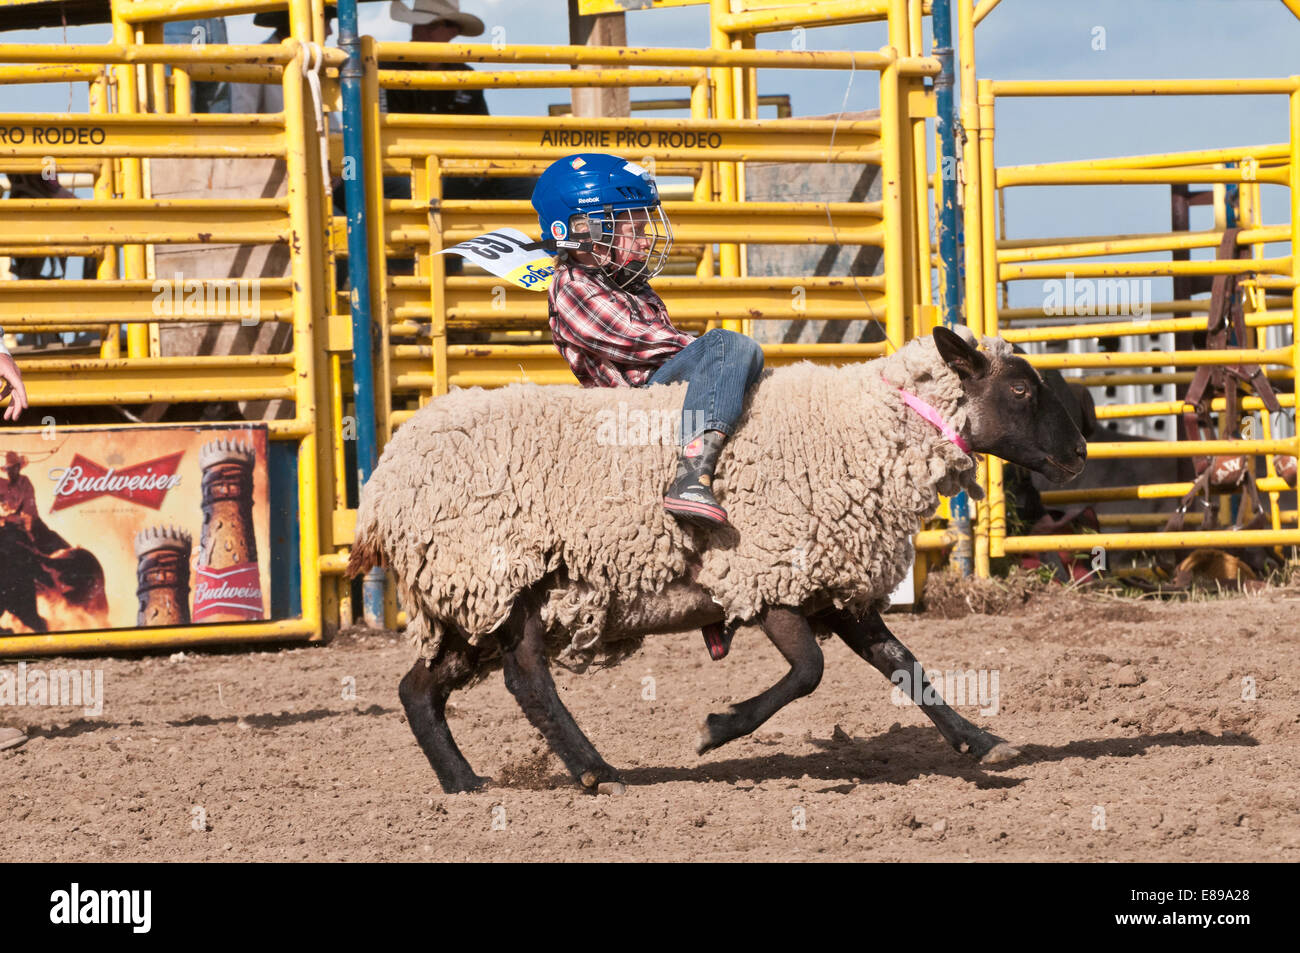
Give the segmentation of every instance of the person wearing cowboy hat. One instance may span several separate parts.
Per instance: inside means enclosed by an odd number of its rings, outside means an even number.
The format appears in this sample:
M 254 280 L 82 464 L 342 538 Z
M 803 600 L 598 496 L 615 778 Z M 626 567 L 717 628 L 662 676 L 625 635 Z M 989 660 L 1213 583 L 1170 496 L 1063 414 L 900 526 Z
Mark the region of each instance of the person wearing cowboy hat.
M 419 43 L 447 43 L 459 36 L 480 36 L 485 28 L 482 20 L 470 14 L 460 12 L 458 3 L 453 0 L 414 0 L 414 9 L 408 8 L 399 0 L 392 0 L 389 13 L 393 20 L 411 24 L 411 41 Z M 386 89 L 381 91 L 385 112 L 397 113 L 489 115 L 483 90 L 418 90 Z M 467 63 L 391 63 L 379 63 L 381 69 L 472 70 Z
M 0 485 L 0 512 L 29 517 L 36 513 L 34 490 L 29 480 L 20 473 L 27 461 L 13 450 L 5 453 L 4 470 L 7 480 Z M 28 737 L 22 729 L 0 726 L 0 751 L 18 747 L 27 741 Z M 7 353 L 0 355 L 0 370 L 4 361 L 12 362 Z M 2 331 L 0 332 L 0 349 L 3 345 Z
M 460 12 L 458 0 L 413 0 L 412 8 L 408 8 L 399 0 L 391 0 L 390 15 L 393 20 L 412 24 L 412 42 L 448 42 L 457 35 L 478 36 L 484 32 L 484 22 L 474 15 Z
M 230 96 L 231 104 L 230 111 L 237 114 L 276 113 L 283 111 L 283 91 L 279 83 L 260 84 L 250 83 L 232 84 Z M 253 16 L 254 26 L 272 29 L 272 34 L 262 43 L 277 45 L 289 37 L 291 32 L 290 17 L 288 11 L 264 11 Z M 337 7 L 330 3 L 324 9 L 326 38 L 332 35 L 331 21 L 337 17 Z
M 1 420 L 16 421 L 28 405 L 27 396 L 20 371 L 4 343 L 4 330 L 0 327 L 0 400 L 12 394 L 9 406 L 5 408 Z
M 18 517 L 26 532 L 30 534 L 32 524 L 38 517 L 34 488 L 30 480 L 21 473 L 28 459 L 11 450 L 6 452 L 3 469 L 6 479 L 5 483 L 0 483 L 0 517 Z

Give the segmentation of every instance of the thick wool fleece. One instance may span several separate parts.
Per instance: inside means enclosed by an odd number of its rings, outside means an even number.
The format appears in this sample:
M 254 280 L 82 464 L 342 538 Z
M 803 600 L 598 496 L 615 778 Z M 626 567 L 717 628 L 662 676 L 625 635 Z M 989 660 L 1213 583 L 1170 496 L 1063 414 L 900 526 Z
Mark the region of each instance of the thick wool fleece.
M 474 643 L 505 620 L 519 592 L 561 566 L 565 571 L 542 613 L 549 626 L 565 628 L 576 647 L 600 639 L 608 612 L 691 576 L 733 620 L 750 620 L 766 605 L 799 605 L 817 595 L 854 610 L 882 606 L 913 561 L 912 537 L 943 495 L 964 489 L 978 499 L 974 462 L 899 398 L 900 385 L 930 403 L 960 433 L 967 429 L 960 379 L 943 363 L 930 338 L 922 338 L 886 358 L 834 369 L 805 363 L 766 371 L 752 389 L 737 430 L 721 456 L 714 490 L 732 525 L 712 530 L 685 528 L 663 509 L 662 498 L 675 470 L 677 447 L 671 427 L 679 418 L 686 384 L 616 389 L 517 385 L 495 390 L 468 389 L 435 399 L 402 427 L 388 445 L 361 499 L 351 569 L 382 563 L 393 569 L 421 657 L 433 658 L 450 621 Z M 996 355 L 1010 347 L 989 339 Z

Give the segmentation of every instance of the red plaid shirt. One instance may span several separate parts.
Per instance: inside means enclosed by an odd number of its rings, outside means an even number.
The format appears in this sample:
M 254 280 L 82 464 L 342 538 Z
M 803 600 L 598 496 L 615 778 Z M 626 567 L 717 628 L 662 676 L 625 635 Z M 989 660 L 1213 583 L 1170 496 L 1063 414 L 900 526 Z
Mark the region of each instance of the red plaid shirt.
M 642 386 L 665 361 L 692 342 L 695 338 L 674 328 L 662 300 L 644 282 L 633 292 L 617 288 L 596 271 L 565 262 L 557 262 L 549 293 L 550 313 L 549 322 L 555 344 L 583 387 L 614 386 Z

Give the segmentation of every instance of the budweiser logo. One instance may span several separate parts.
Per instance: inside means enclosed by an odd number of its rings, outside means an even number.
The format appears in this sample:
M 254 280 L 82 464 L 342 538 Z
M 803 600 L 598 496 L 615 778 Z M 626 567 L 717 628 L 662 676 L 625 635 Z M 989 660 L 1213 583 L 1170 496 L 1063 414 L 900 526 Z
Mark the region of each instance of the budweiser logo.
M 193 622 L 207 622 L 212 615 L 231 616 L 237 619 L 255 620 L 263 618 L 263 601 L 258 563 L 247 563 L 220 570 L 202 566 L 196 567 Z
M 196 587 L 195 596 L 196 600 L 227 600 L 252 599 L 261 600 L 261 591 L 260 586 L 232 586 L 225 583 L 217 585 L 200 584 Z
M 181 477 L 176 473 L 183 451 L 120 469 L 102 466 L 78 454 L 74 455 L 72 462 L 67 468 L 54 468 L 49 471 L 49 477 L 56 482 L 51 510 L 58 510 L 87 502 L 103 495 L 112 496 L 156 510 L 160 508 L 168 491 L 181 483 Z

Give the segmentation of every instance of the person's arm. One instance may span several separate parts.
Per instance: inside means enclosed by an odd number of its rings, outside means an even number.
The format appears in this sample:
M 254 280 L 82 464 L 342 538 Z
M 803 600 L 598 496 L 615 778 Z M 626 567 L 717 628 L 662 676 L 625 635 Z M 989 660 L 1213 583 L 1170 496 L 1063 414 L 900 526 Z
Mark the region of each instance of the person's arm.
M 0 400 L 12 393 L 10 405 L 4 410 L 3 420 L 16 421 L 28 405 L 26 392 L 22 380 L 21 373 L 5 345 L 3 328 L 0 328 Z
M 230 110 L 232 114 L 251 114 L 259 112 L 259 101 L 261 97 L 261 87 L 256 84 L 235 83 L 230 85 Z
M 571 274 L 558 288 L 555 295 L 556 319 L 553 324 L 553 333 L 564 342 L 595 356 L 624 364 L 657 364 L 676 353 L 692 341 L 691 337 L 669 326 L 644 322 L 623 296 L 577 274 Z

